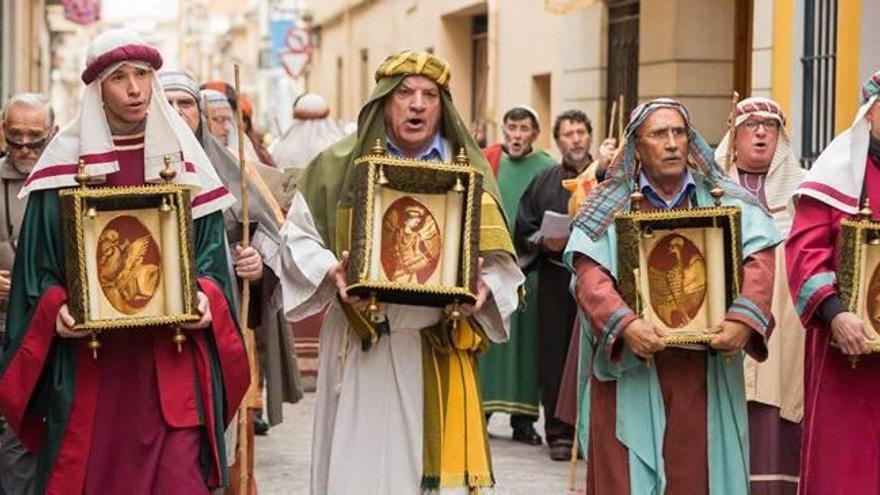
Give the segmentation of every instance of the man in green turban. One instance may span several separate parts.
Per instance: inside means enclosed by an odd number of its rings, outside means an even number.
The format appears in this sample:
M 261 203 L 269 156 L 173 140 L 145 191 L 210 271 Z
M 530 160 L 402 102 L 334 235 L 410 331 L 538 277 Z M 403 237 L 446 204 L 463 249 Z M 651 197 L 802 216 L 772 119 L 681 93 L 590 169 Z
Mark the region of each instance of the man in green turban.
M 518 267 L 492 172 L 453 105 L 449 91 L 450 68 L 446 62 L 428 53 L 405 52 L 390 56 L 377 68 L 375 89 L 359 114 L 357 133 L 343 139 L 317 156 L 305 171 L 283 227 L 285 272 L 284 307 L 289 320 L 300 320 L 327 308 L 321 335 L 312 460 L 311 493 L 417 493 L 421 491 L 479 491 L 494 485 L 474 355 L 486 349 L 488 341 L 507 341 L 510 316 L 516 307 L 523 277 Z M 453 154 L 463 147 L 470 162 L 484 175 L 480 230 L 481 277 L 477 304 L 462 308 L 468 319 L 453 327 L 442 308 L 394 304 L 383 305 L 382 323 L 374 325 L 363 314 L 363 302 L 345 292 L 354 185 L 354 160 L 369 151 L 378 138 L 392 156 L 450 162 Z

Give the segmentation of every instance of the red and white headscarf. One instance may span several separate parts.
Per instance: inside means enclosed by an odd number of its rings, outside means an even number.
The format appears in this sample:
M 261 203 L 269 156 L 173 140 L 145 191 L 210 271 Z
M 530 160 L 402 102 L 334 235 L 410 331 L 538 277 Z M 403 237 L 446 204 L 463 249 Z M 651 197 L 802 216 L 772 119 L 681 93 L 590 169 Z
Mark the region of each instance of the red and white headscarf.
M 97 181 L 119 170 L 111 132 L 103 106 L 101 82 L 124 64 L 150 69 L 152 73 L 152 96 L 148 105 L 144 139 L 144 161 L 146 182 L 163 182 L 158 173 L 164 168 L 165 157 L 169 157 L 177 172 L 174 182 L 190 186 L 193 190 L 193 218 L 198 218 L 226 208 L 235 202 L 235 198 L 226 190 L 192 131 L 178 114 L 166 101 L 156 71 L 163 65 L 160 53 L 131 31 L 120 29 L 107 31 L 94 38 L 87 52 L 87 65 L 82 74 L 82 80 L 86 85 L 78 114 L 49 144 L 22 188 L 19 198 L 24 198 L 32 191 L 76 186 L 75 177 L 80 159 L 85 162 L 85 172 Z
M 768 169 L 764 188 L 769 210 L 773 216 L 777 227 L 785 236 L 790 229 L 792 218 L 789 208 L 794 191 L 807 173 L 801 166 L 791 147 L 791 142 L 785 128 L 786 120 L 779 104 L 772 99 L 760 97 L 751 97 L 740 101 L 737 105 L 735 115 L 735 123 L 737 127 L 753 116 L 766 119 L 770 118 L 779 121 L 779 132 L 776 150 Z M 730 136 L 728 132 L 715 150 L 715 159 L 719 165 L 724 166 L 727 152 L 730 145 Z M 730 170 L 726 171 L 731 177 L 738 180 L 738 169 L 732 165 Z
M 812 197 L 832 207 L 852 215 L 857 214 L 861 207 L 860 202 L 866 167 L 871 125 L 865 117 L 868 111 L 874 104 L 880 92 L 880 85 L 871 90 L 871 84 L 875 77 L 880 76 L 880 70 L 865 85 L 862 92 L 863 102 L 857 113 L 852 126 L 832 140 L 813 164 L 806 177 L 794 194 Z

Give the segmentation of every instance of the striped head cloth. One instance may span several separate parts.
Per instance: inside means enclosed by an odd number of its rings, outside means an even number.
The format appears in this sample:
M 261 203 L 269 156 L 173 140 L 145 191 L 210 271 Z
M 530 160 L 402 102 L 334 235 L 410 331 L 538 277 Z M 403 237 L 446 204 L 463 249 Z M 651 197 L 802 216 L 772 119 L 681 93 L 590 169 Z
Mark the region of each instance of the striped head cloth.
M 421 75 L 433 80 L 441 87 L 448 91 L 451 77 L 450 67 L 447 61 L 427 52 L 406 51 L 390 55 L 380 64 L 375 73 L 376 82 L 383 78 L 398 75 Z
M 623 146 L 615 156 L 603 182 L 593 189 L 584 201 L 573 223 L 575 227 L 582 229 L 594 242 L 602 236 L 613 221 L 616 213 L 630 210 L 630 195 L 637 180 L 636 137 L 637 132 L 651 114 L 662 108 L 676 109 L 684 118 L 688 131 L 688 165 L 698 186 L 711 187 L 716 184 L 724 189 L 725 194 L 758 206 L 762 207 L 754 197 L 739 185 L 730 180 L 715 162 L 712 149 L 701 135 L 695 130 L 686 107 L 680 102 L 667 98 L 659 98 L 641 104 L 632 111 L 629 123 L 625 129 Z

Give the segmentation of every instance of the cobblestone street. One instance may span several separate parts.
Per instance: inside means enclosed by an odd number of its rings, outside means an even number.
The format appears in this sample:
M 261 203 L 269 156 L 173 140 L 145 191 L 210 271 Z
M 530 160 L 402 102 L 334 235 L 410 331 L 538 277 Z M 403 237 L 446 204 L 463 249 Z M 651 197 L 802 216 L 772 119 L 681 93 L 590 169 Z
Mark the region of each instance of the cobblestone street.
M 284 423 L 270 430 L 269 436 L 257 438 L 256 451 L 257 480 L 260 494 L 308 494 L 312 416 L 314 408 L 314 394 L 310 393 L 297 405 L 284 405 Z M 549 459 L 547 445 L 532 447 L 512 442 L 510 438 L 511 432 L 506 415 L 493 415 L 489 428 L 493 460 L 497 482 L 496 494 L 565 494 L 569 472 L 569 462 L 554 462 Z M 580 461 L 577 468 L 579 488 L 583 489 L 584 463 Z M 543 433 L 542 425 L 538 425 L 539 432 Z

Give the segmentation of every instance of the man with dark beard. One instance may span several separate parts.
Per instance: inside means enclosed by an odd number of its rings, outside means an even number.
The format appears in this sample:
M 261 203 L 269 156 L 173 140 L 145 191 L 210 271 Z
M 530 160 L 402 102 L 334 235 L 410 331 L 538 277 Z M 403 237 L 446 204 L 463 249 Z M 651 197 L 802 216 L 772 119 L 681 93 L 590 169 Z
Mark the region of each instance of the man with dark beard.
M 576 178 L 589 167 L 593 170 L 606 170 L 616 146 L 616 139 L 606 139 L 599 148 L 599 160 L 593 161 L 589 151 L 592 138 L 592 125 L 586 114 L 579 110 L 569 110 L 559 115 L 554 124 L 553 135 L 562 156 L 561 164 L 541 171 L 531 182 L 520 200 L 514 239 L 524 270 L 537 276 L 537 312 L 539 324 L 537 345 L 541 398 L 545 416 L 545 432 L 551 459 L 560 461 L 569 459 L 572 445 L 573 426 L 557 418 L 555 414 L 558 396 L 573 326 L 577 311 L 577 306 L 568 289 L 571 276 L 560 259 L 568 237 L 551 238 L 542 231 L 542 223 L 546 211 L 558 213 L 559 217 L 567 220 L 570 192 L 562 186 L 563 181 Z

